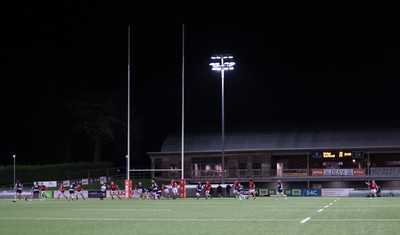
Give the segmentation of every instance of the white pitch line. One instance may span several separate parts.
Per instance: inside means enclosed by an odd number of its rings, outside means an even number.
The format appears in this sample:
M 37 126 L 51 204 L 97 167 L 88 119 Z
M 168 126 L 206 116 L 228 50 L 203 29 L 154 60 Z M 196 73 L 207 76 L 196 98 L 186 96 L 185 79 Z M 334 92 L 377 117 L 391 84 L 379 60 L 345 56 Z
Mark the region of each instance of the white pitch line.
M 240 218 L 234 219 L 236 218 L 228 219 L 214 219 L 216 218 L 208 219 L 200 219 L 192 218 L 194 219 L 180 218 L 172 218 L 170 219 L 166 218 L 162 219 L 150 218 L 55 218 L 45 217 L 43 218 L 0 218 L 0 220 L 47 220 L 80 221 L 196 221 L 212 221 L 229 222 L 233 221 L 235 222 L 248 221 L 271 222 L 294 222 L 299 220 L 297 219 L 246 219 Z
M 340 221 L 357 222 L 371 221 L 388 222 L 393 222 L 400 221 L 400 217 L 399 219 L 313 219 L 313 222 L 329 222 L 327 223 L 334 221 Z M 306 218 L 299 223 L 304 223 L 311 219 L 311 217 L 308 217 Z
M 114 208 L 116 209 L 108 208 L 100 208 L 98 209 L 94 208 L 86 209 L 80 208 L 76 208 L 78 209 L 71 209 L 74 210 L 93 211 L 153 211 L 162 212 L 166 211 L 168 212 L 173 210 L 169 209 L 165 209 L 149 208 L 138 208 L 126 209 L 122 209 Z
M 308 217 L 306 218 L 299 223 L 306 223 L 309 219 L 310 221 L 311 217 Z
M 331 205 L 333 205 L 333 202 L 332 202 L 328 205 L 324 206 L 324 208 L 327 208 Z M 323 208 L 317 211 L 318 213 L 323 211 L 324 209 Z M 333 201 L 336 202 L 336 200 Z
M 383 222 L 394 221 L 400 221 L 400 218 L 394 219 L 382 219 L 376 218 L 374 219 L 313 219 L 313 221 L 323 222 L 340 221 L 348 221 L 357 222 L 362 221 L 360 222 L 367 221 L 379 221 Z

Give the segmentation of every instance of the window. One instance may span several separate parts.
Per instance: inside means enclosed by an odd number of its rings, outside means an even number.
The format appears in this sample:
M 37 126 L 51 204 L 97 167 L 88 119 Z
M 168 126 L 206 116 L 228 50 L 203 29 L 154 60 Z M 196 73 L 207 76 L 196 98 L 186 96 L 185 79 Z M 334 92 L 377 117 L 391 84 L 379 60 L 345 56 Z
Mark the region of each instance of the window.
M 261 157 L 257 156 L 255 156 L 251 158 L 252 160 L 252 169 L 261 169 L 262 161 Z
M 247 169 L 247 157 L 239 157 L 238 160 L 238 169 L 242 170 Z
M 252 169 L 261 169 L 261 162 L 253 162 L 252 165 Z
M 198 157 L 196 158 L 192 158 L 192 169 L 195 176 L 199 176 L 202 174 L 211 174 L 219 172 L 217 171 L 222 171 L 221 160 L 221 158 L 217 157 L 209 158 L 211 157 Z M 227 161 L 225 161 L 225 166 L 227 165 Z

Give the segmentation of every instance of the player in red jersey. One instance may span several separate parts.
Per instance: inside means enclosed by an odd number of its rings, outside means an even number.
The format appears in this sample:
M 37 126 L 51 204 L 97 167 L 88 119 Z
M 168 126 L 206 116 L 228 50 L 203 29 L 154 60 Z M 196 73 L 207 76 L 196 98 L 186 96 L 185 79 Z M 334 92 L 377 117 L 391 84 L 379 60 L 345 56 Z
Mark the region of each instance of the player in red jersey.
M 178 185 L 175 180 L 171 180 L 170 185 L 172 189 L 173 199 L 176 199 L 177 196 L 179 196 L 178 189 Z
M 59 185 L 59 189 L 58 190 L 60 191 L 58 195 L 57 200 L 61 197 L 59 196 L 62 196 L 66 198 L 68 201 L 68 198 L 65 194 L 65 188 L 63 184 L 64 183 L 60 183 Z
M 211 190 L 211 183 L 207 180 L 204 186 L 205 190 L 205 199 L 211 198 L 210 192 Z
M 80 195 L 84 201 L 85 199 L 85 198 L 83 194 L 83 190 L 82 186 L 78 183 L 75 188 L 76 192 L 76 200 L 78 200 L 78 196 Z
M 234 199 L 237 199 L 238 197 L 238 189 L 239 183 L 237 179 L 236 179 L 233 184 L 232 186 L 234 197 Z
M 41 198 L 43 199 L 47 198 L 46 199 L 48 198 L 46 194 L 46 186 L 42 183 L 41 182 L 40 189 L 41 193 L 40 194 Z
M 112 198 L 112 200 L 114 200 L 114 196 L 117 196 L 120 200 L 122 199 L 118 196 L 117 189 L 119 192 L 119 188 L 118 185 L 113 182 L 112 181 L 109 187 L 111 190 L 110 194 Z
M 378 186 L 374 180 L 372 180 L 371 183 L 365 182 L 368 186 L 369 184 L 370 190 L 370 198 L 373 199 L 371 198 L 376 198 L 377 196 L 377 192 Z
M 249 199 L 250 195 L 251 196 L 254 198 L 252 199 L 256 199 L 256 190 L 255 192 L 256 188 L 255 184 L 252 179 L 251 181 L 250 179 L 249 186 L 249 193 L 246 198 L 247 199 Z

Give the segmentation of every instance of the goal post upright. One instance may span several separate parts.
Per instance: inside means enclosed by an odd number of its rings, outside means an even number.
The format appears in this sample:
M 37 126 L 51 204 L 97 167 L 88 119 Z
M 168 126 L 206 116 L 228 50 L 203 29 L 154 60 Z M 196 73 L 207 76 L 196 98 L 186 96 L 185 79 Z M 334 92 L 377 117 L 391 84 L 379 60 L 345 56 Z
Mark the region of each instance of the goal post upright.
M 130 178 L 130 111 L 131 113 L 130 106 L 130 85 L 131 87 L 130 80 L 130 66 L 131 62 L 130 57 L 130 49 L 131 51 L 130 42 L 130 25 L 128 25 L 128 33 L 127 37 L 128 41 L 127 46 L 128 51 L 127 56 L 128 54 L 127 74 L 127 78 L 128 82 L 127 86 L 128 90 L 127 103 L 127 146 L 126 165 L 126 169 L 125 190 L 125 197 L 129 199 L 132 198 L 132 181 Z
M 180 191 L 180 197 L 182 198 L 186 198 L 186 181 L 184 178 L 184 115 L 185 111 L 184 106 L 184 60 L 184 38 L 185 40 L 184 33 L 184 24 L 182 24 L 182 112 L 181 135 L 181 172 Z

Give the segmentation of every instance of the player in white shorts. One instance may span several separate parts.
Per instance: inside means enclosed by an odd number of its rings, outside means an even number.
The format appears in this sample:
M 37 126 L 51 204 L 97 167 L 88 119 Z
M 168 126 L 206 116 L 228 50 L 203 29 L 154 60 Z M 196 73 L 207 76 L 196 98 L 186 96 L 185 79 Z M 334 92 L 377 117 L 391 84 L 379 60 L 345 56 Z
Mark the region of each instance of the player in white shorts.
M 250 195 L 251 196 L 254 198 L 252 199 L 256 199 L 256 191 L 255 187 L 256 187 L 254 182 L 252 181 L 254 180 L 250 180 L 249 185 L 249 193 L 246 198 L 247 199 L 249 199 Z
M 171 180 L 170 185 L 170 186 L 172 189 L 173 199 L 176 199 L 177 196 L 179 196 L 178 191 L 178 185 L 175 180 Z

